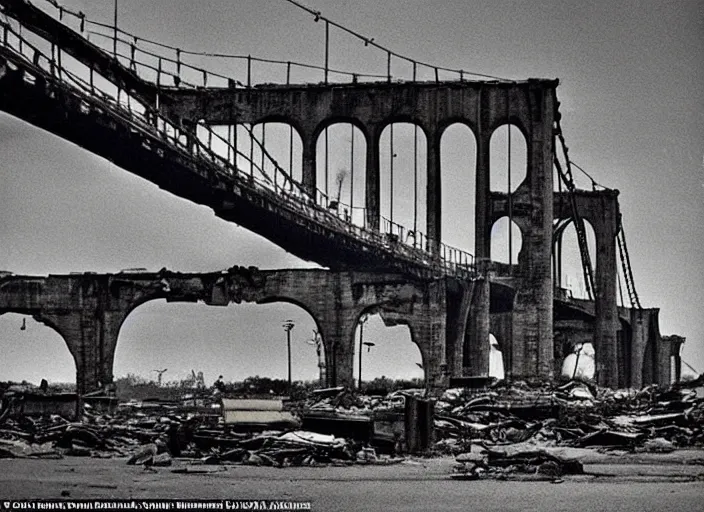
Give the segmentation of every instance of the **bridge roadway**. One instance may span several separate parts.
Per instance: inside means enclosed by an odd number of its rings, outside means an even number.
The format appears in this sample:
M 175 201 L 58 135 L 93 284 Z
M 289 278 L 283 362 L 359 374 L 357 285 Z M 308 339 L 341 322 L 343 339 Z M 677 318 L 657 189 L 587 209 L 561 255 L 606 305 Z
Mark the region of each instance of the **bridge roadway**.
M 196 137 L 195 124 L 187 118 L 170 114 L 157 115 L 155 111 L 158 95 L 164 102 L 166 89 L 144 80 L 101 50 L 39 9 L 21 0 L 0 0 L 0 5 L 6 14 L 16 17 L 23 25 L 84 64 L 92 70 L 90 79 L 60 72 L 61 60 L 34 47 L 31 60 L 18 52 L 18 44 L 12 45 L 13 38 L 22 39 L 7 25 L 3 25 L 5 45 L 0 46 L 3 73 L 0 109 L 68 140 L 94 153 L 180 197 L 208 206 L 219 216 L 261 235 L 302 259 L 330 268 L 346 268 L 400 271 L 427 277 L 449 274 L 470 278 L 474 276 L 472 256 L 455 249 L 444 248 L 438 239 L 421 241 L 420 232 L 410 246 L 400 239 L 398 225 L 395 235 L 380 233 L 378 213 L 369 224 L 377 229 L 366 229 L 343 219 L 336 213 L 316 203 L 316 187 L 278 187 L 242 172 L 224 158 L 217 155 Z M 107 100 L 93 85 L 93 75 L 103 77 L 144 104 L 149 112 L 141 115 L 116 102 Z M 33 44 L 24 39 L 25 54 Z
M 3 35 L 0 47 L 0 109 L 54 133 L 183 198 L 209 206 L 219 216 L 260 234 L 302 259 L 316 262 L 336 272 L 357 271 L 396 273 L 431 287 L 444 278 L 450 284 L 439 307 L 445 323 L 424 331 L 433 347 L 443 337 L 437 366 L 450 365 L 428 381 L 439 382 L 443 376 L 484 375 L 488 372 L 489 333 L 495 333 L 504 347 L 507 374 L 514 378 L 551 379 L 556 373 L 556 339 L 575 334 L 569 326 L 562 330 L 555 315 L 553 257 L 561 235 L 554 232 L 555 223 L 570 218 L 565 195 L 553 192 L 554 128 L 560 117 L 556 92 L 557 81 L 399 83 L 237 88 L 205 88 L 161 87 L 147 82 L 94 45 L 24 0 L 0 0 L 2 11 L 49 44 L 51 51 L 42 51 L 1 20 Z M 622 328 L 616 301 L 616 252 L 614 239 L 618 228 L 618 191 L 577 192 L 578 213 L 592 224 L 597 239 L 594 314 L 587 329 L 595 347 L 598 383 L 613 387 L 663 381 L 658 370 L 646 371 L 642 360 L 665 362 L 658 354 L 669 353 L 654 322 L 643 337 L 636 336 L 636 327 Z M 419 124 L 427 138 L 427 244 L 406 245 L 403 239 L 379 232 L 379 139 L 384 126 L 401 120 Z M 270 121 L 290 122 L 303 139 L 303 183 L 284 190 L 251 175 L 245 175 L 195 136 L 199 121 L 209 124 L 253 124 Z M 354 225 L 315 203 L 316 183 L 315 143 L 323 128 L 341 120 L 358 126 L 367 140 L 366 183 L 367 230 Z M 474 132 L 477 142 L 475 240 L 477 263 L 462 253 L 445 250 L 440 241 L 440 138 L 444 129 L 454 122 L 464 123 Z M 507 122 L 519 128 L 527 142 L 526 178 L 510 196 L 490 189 L 489 147 L 492 133 Z M 499 304 L 492 300 L 499 285 L 490 252 L 492 225 L 502 216 L 509 216 L 521 230 L 522 246 L 517 263 L 508 268 L 509 277 L 501 281 L 513 291 Z M 142 114 L 94 88 L 93 75 L 99 75 L 146 107 Z M 61 67 L 62 52 L 70 55 L 86 66 L 83 78 Z

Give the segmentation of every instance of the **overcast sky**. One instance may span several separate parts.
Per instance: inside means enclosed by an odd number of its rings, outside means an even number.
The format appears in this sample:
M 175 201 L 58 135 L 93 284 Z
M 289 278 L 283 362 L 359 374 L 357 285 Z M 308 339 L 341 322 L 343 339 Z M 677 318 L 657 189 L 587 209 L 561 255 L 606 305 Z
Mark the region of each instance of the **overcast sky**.
M 419 61 L 517 80 L 533 77 L 558 79 L 563 128 L 572 158 L 601 184 L 618 190 L 638 293 L 645 307 L 660 307 L 660 332 L 687 336 L 683 358 L 701 372 L 704 367 L 704 316 L 700 302 L 704 285 L 704 84 L 704 2 L 695 0 L 509 1 L 307 0 L 307 5 L 383 45 Z M 186 271 L 215 271 L 235 265 L 256 265 L 262 268 L 312 267 L 258 236 L 216 218 L 210 210 L 181 200 L 77 147 L 1 113 L 0 118 L 0 269 L 37 275 L 86 271 L 113 272 L 132 267 Z M 154 377 L 152 370 L 168 368 L 164 380 L 183 379 L 193 370 L 203 371 L 209 384 L 220 374 L 233 381 L 254 374 L 286 377 L 284 320 L 293 319 L 293 379 L 313 379 L 316 374 L 316 351 L 305 342 L 313 337 L 313 321 L 306 312 L 292 305 L 233 305 L 223 308 L 154 302 L 139 307 L 125 322 L 118 341 L 115 375 L 133 373 Z M 324 64 L 324 25 L 285 0 L 119 0 L 119 25 L 126 31 L 186 49 Z M 67 349 L 56 333 L 28 318 L 28 330 L 21 331 L 22 316 L 9 314 L 0 317 L 1 354 L 0 379 L 72 381 L 76 372 Z M 454 126 L 443 139 L 444 238 L 468 251 L 472 249 L 471 167 L 475 149 L 467 131 Z M 377 343 L 364 360 L 364 376 L 420 376 L 420 356 L 404 327 L 384 328 L 377 316 L 365 326 L 365 339 Z M 331 28 L 330 67 L 384 75 L 387 56 Z M 394 133 L 397 149 L 394 219 L 412 225 L 412 129 L 400 125 Z M 330 181 L 340 169 L 349 169 L 349 127 L 331 133 Z M 111 23 L 113 0 L 65 0 L 65 6 L 83 11 L 90 19 Z M 243 62 L 210 60 L 190 61 L 246 82 Z M 254 82 L 285 81 L 285 68 L 254 66 Z M 272 127 L 266 137 L 275 153 L 288 154 L 288 139 L 282 127 Z M 354 204 L 363 200 L 355 185 L 362 183 L 364 146 L 357 136 Z M 521 141 L 512 136 L 514 185 L 521 172 Z M 505 134 L 496 134 L 496 165 L 505 165 Z M 319 82 L 323 75 L 295 70 L 291 81 Z M 568 265 L 569 286 L 579 293 L 579 265 Z M 410 67 L 394 61 L 394 74 L 410 79 Z M 590 188 L 589 180 L 579 177 L 578 186 Z M 388 160 L 382 159 L 382 173 L 388 173 Z M 388 195 L 381 210 L 389 216 Z M 422 162 L 424 140 L 418 144 Z

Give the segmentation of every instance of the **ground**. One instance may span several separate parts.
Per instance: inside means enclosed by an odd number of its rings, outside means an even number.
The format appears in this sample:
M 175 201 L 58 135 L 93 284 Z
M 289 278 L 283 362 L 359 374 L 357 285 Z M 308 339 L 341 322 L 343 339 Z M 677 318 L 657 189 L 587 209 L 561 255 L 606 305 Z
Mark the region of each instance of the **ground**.
M 704 451 L 690 451 L 671 454 L 638 456 L 607 456 L 596 454 L 585 461 L 585 475 L 565 477 L 562 483 L 519 480 L 500 481 L 494 480 L 463 481 L 450 478 L 455 459 L 448 457 L 428 459 L 416 458 L 389 466 L 301 467 L 279 468 L 230 465 L 226 466 L 193 466 L 179 459 L 172 467 L 147 470 L 139 466 L 128 466 L 125 459 L 104 459 L 69 457 L 59 460 L 25 459 L 0 459 L 0 499 L 91 499 L 95 498 L 248 499 L 267 499 L 311 502 L 311 510 L 328 512 L 347 511 L 463 511 L 471 509 L 486 511 L 635 511 L 701 511 L 704 500 Z M 172 469 L 186 467 L 209 471 L 205 473 L 173 473 Z

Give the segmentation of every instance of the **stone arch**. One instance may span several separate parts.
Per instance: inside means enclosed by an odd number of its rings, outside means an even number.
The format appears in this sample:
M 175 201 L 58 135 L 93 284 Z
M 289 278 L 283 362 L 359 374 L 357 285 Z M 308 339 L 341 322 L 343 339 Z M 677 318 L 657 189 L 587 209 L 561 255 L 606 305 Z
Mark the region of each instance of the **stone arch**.
M 349 118 L 330 118 L 320 126 L 320 131 L 316 139 L 316 180 L 318 192 L 317 203 L 337 213 L 339 217 L 363 227 L 366 223 L 367 142 L 368 138 L 360 123 L 353 123 Z M 326 151 L 328 155 L 326 166 Z
M 398 236 L 401 241 L 412 245 L 414 241 L 420 243 L 427 224 L 427 206 L 426 195 L 428 179 L 428 157 L 429 135 L 421 123 L 405 115 L 386 119 L 379 127 L 378 143 L 380 215 L 380 231 Z
M 371 133 L 368 126 L 356 117 L 334 115 L 325 118 L 315 127 L 312 133 L 313 141 L 317 144 L 320 137 L 323 133 L 325 129 L 337 124 L 350 124 L 359 130 L 364 137 L 365 143 L 369 143 Z
M 528 176 L 528 164 L 529 160 L 527 138 L 525 132 L 514 122 L 515 118 L 510 121 L 501 123 L 493 129 L 489 140 L 490 150 L 490 173 L 489 178 L 491 191 L 506 193 L 515 193 Z M 508 186 L 509 176 L 511 184 L 509 190 Z
M 468 123 L 459 121 L 443 127 L 440 135 L 441 223 L 441 242 L 453 246 L 470 253 L 474 253 L 475 237 L 476 193 L 476 182 L 477 144 L 476 136 Z
M 427 379 L 427 355 L 422 343 L 418 342 L 417 335 L 411 323 L 392 313 L 386 312 L 376 306 L 370 306 L 361 311 L 356 317 L 353 332 L 355 382 L 358 382 L 359 373 L 360 339 L 363 330 L 363 341 L 375 343 L 372 347 L 362 346 L 362 364 L 363 368 L 362 379 L 364 381 L 383 376 L 399 379 L 423 378 L 424 383 Z M 400 374 L 389 374 L 388 369 L 392 365 Z M 402 326 L 407 329 L 393 329 Z M 417 367 L 419 357 L 421 368 Z M 366 355 L 371 354 L 375 356 L 370 358 Z M 371 348 L 371 352 L 366 351 Z
M 160 301 L 166 297 L 153 295 L 132 308 L 120 330 L 116 346 L 114 364 L 115 368 L 132 368 L 142 374 L 156 368 L 157 359 L 164 359 L 163 367 L 173 368 L 172 378 L 182 378 L 192 369 L 198 371 L 205 355 L 205 364 L 213 369 L 206 371 L 206 381 L 212 381 L 219 374 L 225 375 L 225 380 L 240 380 L 261 373 L 254 362 L 261 359 L 262 350 L 277 363 L 273 371 L 277 372 L 274 378 L 287 379 L 287 349 L 286 334 L 281 324 L 290 318 L 296 323 L 291 335 L 292 371 L 293 380 L 319 380 L 319 361 L 315 345 L 307 342 L 314 337 L 314 330 L 320 332 L 317 320 L 304 303 L 285 297 L 272 296 L 256 302 L 247 302 L 233 306 L 231 301 L 226 308 L 213 307 L 201 301 Z M 132 364 L 128 361 L 136 356 L 124 352 L 142 346 L 139 337 L 163 339 L 167 343 L 174 341 L 173 353 L 166 350 L 154 354 L 154 340 L 144 345 L 143 355 L 145 363 Z M 295 306 L 299 313 L 286 308 L 275 312 L 275 321 L 269 323 L 272 313 L 266 311 L 276 303 L 285 303 Z M 245 329 L 245 318 L 265 327 Z M 324 361 L 327 357 L 327 350 L 323 341 L 320 356 Z M 240 333 L 236 341 L 230 338 Z M 238 353 L 249 354 L 238 358 Z M 209 348 L 203 352 L 203 344 Z M 184 367 L 183 360 L 188 361 Z
M 491 236 L 490 253 L 492 261 L 514 265 L 518 264 L 521 251 L 523 247 L 523 233 L 519 225 L 515 220 L 511 222 L 509 235 L 509 216 L 503 216 L 494 221 L 491 228 Z M 510 245 L 510 254 L 509 251 L 509 243 Z
M 49 319 L 44 319 L 40 315 L 22 311 L 0 310 L 0 328 L 5 334 L 3 341 L 2 352 L 3 367 L 0 371 L 0 380 L 27 381 L 39 384 L 42 378 L 46 378 L 50 383 L 61 382 L 76 382 L 77 364 L 75 356 L 59 327 Z M 22 349 L 17 352 L 10 354 L 10 350 L 16 344 Z M 26 355 L 28 350 L 32 352 L 29 359 Z M 70 364 L 70 372 L 64 369 Z
M 478 139 L 478 129 L 475 121 L 461 116 L 450 116 L 439 121 L 437 125 L 437 133 L 439 137 L 442 137 L 447 129 L 456 125 L 463 125 L 469 129 L 476 142 Z
M 555 271 L 554 281 L 555 285 L 564 290 L 572 297 L 583 298 L 587 297 L 582 268 L 580 252 L 574 223 L 572 219 L 562 219 L 557 222 L 554 229 L 553 242 L 553 267 Z M 588 249 L 593 270 L 596 260 L 596 233 L 591 223 L 587 219 L 583 219 L 587 238 Z

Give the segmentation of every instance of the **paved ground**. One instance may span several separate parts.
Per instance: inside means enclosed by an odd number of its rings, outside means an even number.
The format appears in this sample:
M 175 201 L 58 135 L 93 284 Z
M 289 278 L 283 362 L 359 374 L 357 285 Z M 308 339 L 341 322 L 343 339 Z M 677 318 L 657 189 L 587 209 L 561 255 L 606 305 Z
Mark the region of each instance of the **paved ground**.
M 311 501 L 313 511 L 464 511 L 471 509 L 486 511 L 638 511 L 673 510 L 679 512 L 704 511 L 704 452 L 640 458 L 595 456 L 585 467 L 585 475 L 567 477 L 561 484 L 533 481 L 459 481 L 450 479 L 453 458 L 421 459 L 390 466 L 367 466 L 304 468 L 278 468 L 238 466 L 204 466 L 210 473 L 179 474 L 172 472 L 173 467 L 147 471 L 140 467 L 127 466 L 124 459 L 65 458 L 60 460 L 0 459 L 0 499 L 44 499 L 139 498 L 264 499 Z M 178 460 L 176 468 L 186 465 Z

